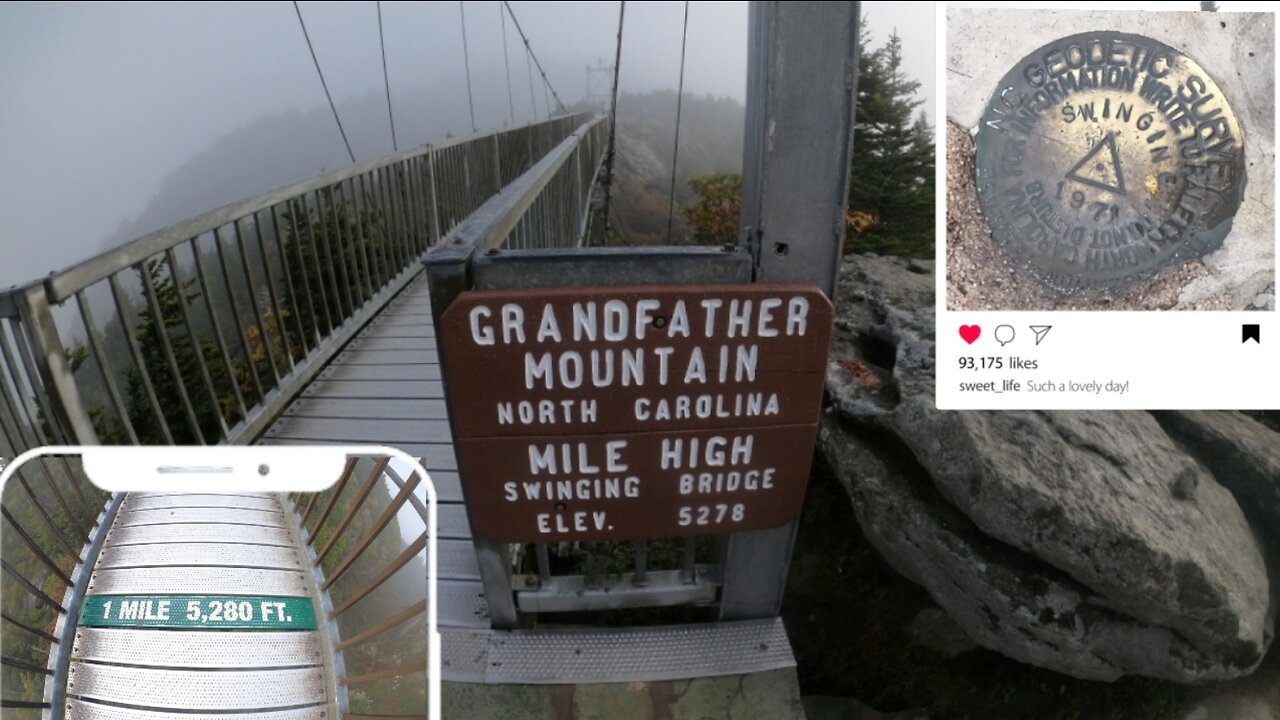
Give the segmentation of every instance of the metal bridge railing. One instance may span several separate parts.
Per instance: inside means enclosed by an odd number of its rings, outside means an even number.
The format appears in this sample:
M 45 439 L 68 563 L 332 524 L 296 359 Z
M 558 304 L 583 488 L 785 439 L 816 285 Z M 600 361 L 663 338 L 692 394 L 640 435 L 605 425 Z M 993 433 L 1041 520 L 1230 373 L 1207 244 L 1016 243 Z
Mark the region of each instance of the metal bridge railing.
M 0 296 L 0 422 L 11 456 L 45 444 L 192 444 L 252 442 L 349 339 L 419 272 L 418 258 L 588 119 L 584 114 L 429 145 L 336 171 L 212 211 L 137 240 Z
M 323 619 L 327 624 L 336 662 L 340 709 L 345 717 L 427 717 L 427 565 L 428 513 L 425 484 L 415 472 L 406 478 L 388 457 L 351 457 L 336 485 L 322 493 L 290 497 L 321 595 Z
M 436 317 L 463 291 L 586 285 L 614 285 L 665 282 L 749 282 L 750 262 L 745 253 L 716 248 L 585 248 L 591 213 L 590 193 L 596 185 L 608 139 L 608 122 L 603 117 L 573 133 L 457 228 L 451 241 L 432 251 L 425 260 Z M 683 538 L 655 538 L 632 542 L 503 545 L 478 536 L 474 539 L 490 615 L 496 627 L 516 627 L 521 613 L 565 613 L 647 607 L 715 604 L 722 581 L 721 558 L 727 535 Z
M 61 669 L 65 680 L 65 664 L 60 666 L 55 652 L 69 646 L 88 573 L 84 561 L 96 528 L 104 518 L 109 495 L 89 484 L 77 457 L 40 457 L 15 468 L 13 481 L 7 484 L 0 502 L 0 545 L 3 549 L 0 603 L 0 704 L 5 718 L 38 718 L 51 707 L 50 695 L 46 694 L 46 683 Z

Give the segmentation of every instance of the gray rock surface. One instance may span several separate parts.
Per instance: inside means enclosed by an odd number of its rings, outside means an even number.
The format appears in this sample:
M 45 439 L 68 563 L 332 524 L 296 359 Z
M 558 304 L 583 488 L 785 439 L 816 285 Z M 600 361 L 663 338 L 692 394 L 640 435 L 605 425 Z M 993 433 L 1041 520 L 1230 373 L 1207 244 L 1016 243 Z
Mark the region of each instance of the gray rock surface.
M 1236 496 L 1260 533 L 1280 546 L 1280 435 L 1254 419 L 1237 412 L 1161 412 L 1155 416 L 1169 434 L 1213 472 L 1214 476 Z
M 1161 422 L 1181 428 L 1176 437 L 1146 412 L 938 412 L 933 395 L 933 283 L 931 263 L 858 255 L 845 265 L 837 306 L 839 317 L 827 385 L 833 404 L 820 433 L 820 442 L 850 496 L 868 540 L 903 574 L 923 586 L 976 642 L 1014 658 L 1082 678 L 1111 679 L 1134 674 L 1188 683 L 1246 676 L 1260 663 L 1272 638 L 1271 597 L 1262 547 L 1239 504 L 1273 503 L 1280 435 L 1241 414 L 1166 414 Z
M 855 699 L 829 696 L 805 696 L 803 700 L 806 720 L 929 720 L 927 714 L 918 710 L 910 710 L 889 714 L 881 713 L 864 705 Z
M 976 648 L 976 644 L 952 618 L 939 608 L 927 608 L 917 613 L 907 628 L 907 633 L 916 645 L 927 648 L 946 658 L 953 658 Z
M 1247 305 L 1243 308 L 1246 310 L 1255 311 L 1272 311 L 1276 310 L 1276 283 L 1272 282 Z

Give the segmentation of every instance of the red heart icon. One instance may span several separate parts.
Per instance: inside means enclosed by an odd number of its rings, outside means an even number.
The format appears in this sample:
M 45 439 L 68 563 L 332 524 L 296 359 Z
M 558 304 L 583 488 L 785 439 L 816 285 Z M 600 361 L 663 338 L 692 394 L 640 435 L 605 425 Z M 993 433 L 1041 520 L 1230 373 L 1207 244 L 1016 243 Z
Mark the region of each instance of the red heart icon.
M 981 333 L 981 328 L 977 325 L 961 325 L 958 332 L 964 341 L 971 345 L 978 339 Z

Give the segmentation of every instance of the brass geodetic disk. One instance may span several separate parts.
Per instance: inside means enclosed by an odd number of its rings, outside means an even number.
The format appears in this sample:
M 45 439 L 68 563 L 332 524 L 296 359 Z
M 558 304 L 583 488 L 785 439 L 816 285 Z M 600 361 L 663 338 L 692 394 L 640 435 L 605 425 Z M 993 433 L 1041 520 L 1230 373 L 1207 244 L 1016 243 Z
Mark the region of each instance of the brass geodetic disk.
M 1093 285 L 1119 285 L 1175 263 L 1219 249 L 1242 202 L 1246 178 L 1242 131 L 1218 84 L 1188 56 L 1151 38 L 1101 30 L 1062 38 L 1031 53 L 1003 76 L 985 110 L 976 140 L 977 191 L 996 243 L 1015 264 L 1026 267 L 1048 285 L 1067 292 Z

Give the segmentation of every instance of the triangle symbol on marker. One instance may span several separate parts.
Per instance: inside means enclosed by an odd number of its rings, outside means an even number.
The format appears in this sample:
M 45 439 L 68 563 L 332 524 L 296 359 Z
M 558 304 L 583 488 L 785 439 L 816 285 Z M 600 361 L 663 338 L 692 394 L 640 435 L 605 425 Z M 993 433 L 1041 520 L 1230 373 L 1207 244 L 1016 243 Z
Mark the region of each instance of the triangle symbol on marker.
M 1114 134 L 1108 133 L 1106 137 L 1097 143 L 1084 158 L 1069 170 L 1066 176 L 1070 179 L 1101 189 L 1122 195 L 1126 195 L 1126 190 L 1117 149 L 1115 143 Z

